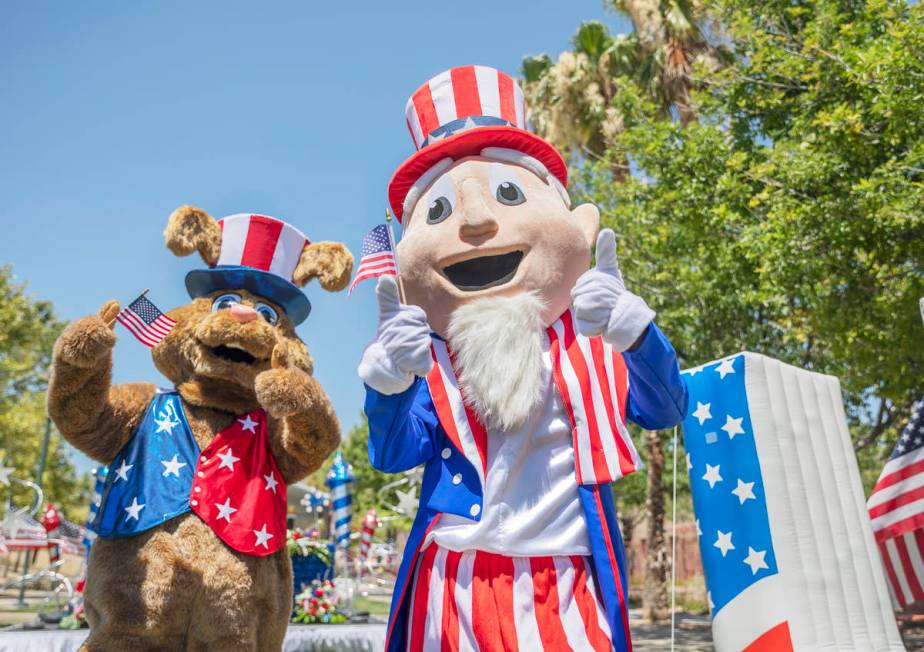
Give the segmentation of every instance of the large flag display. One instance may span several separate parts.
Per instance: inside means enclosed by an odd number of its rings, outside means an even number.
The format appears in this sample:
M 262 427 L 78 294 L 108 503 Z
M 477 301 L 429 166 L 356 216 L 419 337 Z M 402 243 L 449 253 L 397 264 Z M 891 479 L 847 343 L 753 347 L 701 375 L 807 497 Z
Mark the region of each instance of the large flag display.
M 902 607 L 924 599 L 924 399 L 915 404 L 908 422 L 897 442 L 868 501 L 869 513 L 896 604 Z
M 889 651 L 904 649 L 897 629 L 878 552 L 872 532 L 837 379 L 792 367 L 758 354 L 743 353 L 683 372 L 690 391 L 690 412 L 683 425 L 689 475 L 713 623 L 713 634 L 716 651 L 778 652 L 808 649 Z

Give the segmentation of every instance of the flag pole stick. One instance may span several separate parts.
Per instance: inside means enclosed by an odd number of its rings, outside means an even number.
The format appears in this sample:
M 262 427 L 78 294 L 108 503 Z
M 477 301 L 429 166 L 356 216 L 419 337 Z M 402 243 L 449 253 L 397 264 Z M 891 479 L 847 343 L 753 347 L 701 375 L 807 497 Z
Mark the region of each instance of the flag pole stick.
M 673 458 L 672 499 L 672 536 L 671 559 L 671 613 L 670 617 L 671 643 L 670 650 L 673 652 L 675 648 L 676 593 L 676 558 L 677 536 L 677 471 L 678 439 L 678 428 L 676 425 L 673 430 Z
M 387 207 L 385 213 L 387 231 L 391 248 L 393 253 L 396 272 L 396 278 L 399 290 L 399 295 L 401 303 L 406 303 L 404 288 L 398 264 L 395 239 L 392 226 L 392 216 L 390 211 Z

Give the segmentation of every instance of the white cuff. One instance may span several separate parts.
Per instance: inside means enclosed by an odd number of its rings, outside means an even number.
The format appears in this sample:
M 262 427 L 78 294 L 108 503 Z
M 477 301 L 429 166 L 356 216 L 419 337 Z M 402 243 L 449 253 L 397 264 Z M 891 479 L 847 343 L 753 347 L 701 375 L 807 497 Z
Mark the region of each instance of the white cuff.
M 412 385 L 414 378 L 413 374 L 405 374 L 396 368 L 381 343 L 374 340 L 365 350 L 358 368 L 358 376 L 370 387 L 383 395 L 394 395 L 405 391 Z
M 656 314 L 641 297 L 627 291 L 621 294 L 616 305 L 611 312 L 608 324 L 603 335 L 604 339 L 612 345 L 616 351 L 621 352 L 628 350 L 644 332 L 648 325 L 653 321 Z

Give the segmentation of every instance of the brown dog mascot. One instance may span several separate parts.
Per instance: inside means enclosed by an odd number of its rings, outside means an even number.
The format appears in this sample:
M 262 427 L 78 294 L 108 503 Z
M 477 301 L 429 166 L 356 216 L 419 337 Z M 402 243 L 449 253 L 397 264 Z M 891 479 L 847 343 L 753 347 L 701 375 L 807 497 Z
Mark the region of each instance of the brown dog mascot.
M 111 385 L 113 328 L 120 305 L 108 301 L 96 315 L 70 323 L 55 345 L 48 399 L 49 413 L 66 439 L 87 455 L 111 466 L 96 527 L 101 535 L 92 548 L 84 600 L 91 631 L 84 650 L 279 650 L 282 644 L 293 601 L 291 567 L 285 546 L 285 486 L 316 470 L 339 442 L 339 425 L 327 395 L 312 375 L 313 361 L 294 327 L 307 316 L 311 306 L 300 289 L 315 277 L 328 292 L 345 288 L 354 260 L 343 244 L 327 242 L 309 243 L 303 234 L 284 222 L 259 215 L 237 215 L 217 221 L 198 208 L 183 205 L 170 216 L 165 233 L 167 248 L 180 257 L 198 251 L 210 269 L 190 271 L 186 283 L 193 301 L 166 314 L 177 323 L 151 350 L 155 366 L 176 385 L 174 390 L 157 390 L 150 384 Z

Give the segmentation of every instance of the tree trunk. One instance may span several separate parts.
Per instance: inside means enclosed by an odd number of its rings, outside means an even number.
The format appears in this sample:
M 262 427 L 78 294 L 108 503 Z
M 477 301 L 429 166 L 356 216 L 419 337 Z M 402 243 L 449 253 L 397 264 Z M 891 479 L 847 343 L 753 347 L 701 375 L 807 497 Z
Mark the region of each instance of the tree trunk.
M 642 591 L 643 617 L 648 622 L 664 621 L 668 616 L 668 589 L 667 584 L 669 565 L 669 559 L 666 551 L 664 526 L 665 508 L 663 485 L 663 474 L 665 461 L 663 441 L 659 431 L 646 431 L 645 435 L 647 452 L 648 480 L 647 512 L 648 516 L 648 552 L 645 564 L 645 577 Z

